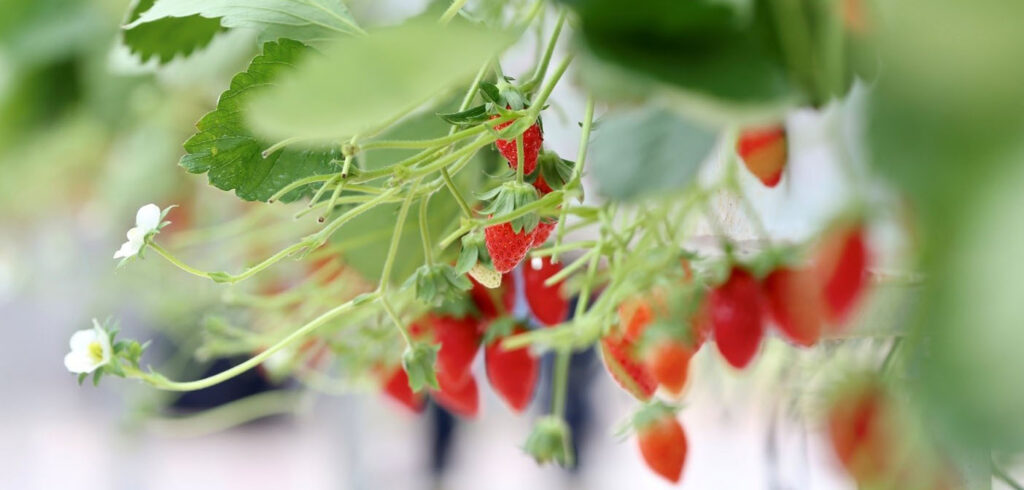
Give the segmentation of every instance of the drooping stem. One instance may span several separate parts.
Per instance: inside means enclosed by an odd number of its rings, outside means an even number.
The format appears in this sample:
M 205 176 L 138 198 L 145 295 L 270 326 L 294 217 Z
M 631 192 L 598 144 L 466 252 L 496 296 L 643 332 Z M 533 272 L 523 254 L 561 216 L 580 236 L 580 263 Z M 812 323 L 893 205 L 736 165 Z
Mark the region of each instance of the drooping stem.
M 431 266 L 433 265 L 433 259 L 431 242 L 431 238 L 427 221 L 427 212 L 430 195 L 426 195 L 420 202 L 418 215 L 421 238 L 426 265 Z
M 210 273 L 192 267 L 184 263 L 171 254 L 171 253 L 164 249 L 154 241 L 149 241 L 148 246 L 155 251 L 169 262 L 184 271 L 190 274 L 208 279 L 211 278 Z
M 404 226 L 412 200 L 415 195 L 415 190 L 419 185 L 422 180 L 418 180 L 410 187 L 408 195 L 400 208 L 397 219 L 389 246 L 388 253 L 382 271 L 378 291 L 387 291 L 390 280 L 391 271 L 394 262 Z
M 565 20 L 567 13 L 567 9 L 561 9 L 551 34 L 540 62 L 531 79 L 522 85 L 522 90 L 527 93 L 534 87 L 542 81 L 546 73 Z
M 458 13 L 461 8 L 467 3 L 467 0 L 453 0 L 452 4 L 448 8 L 442 15 L 439 20 L 439 23 L 446 24 L 452 20 Z
M 552 393 L 552 401 L 551 414 L 560 418 L 564 418 L 567 393 L 568 372 L 570 367 L 571 353 L 571 349 L 561 349 L 557 351 L 556 356 L 553 376 Z

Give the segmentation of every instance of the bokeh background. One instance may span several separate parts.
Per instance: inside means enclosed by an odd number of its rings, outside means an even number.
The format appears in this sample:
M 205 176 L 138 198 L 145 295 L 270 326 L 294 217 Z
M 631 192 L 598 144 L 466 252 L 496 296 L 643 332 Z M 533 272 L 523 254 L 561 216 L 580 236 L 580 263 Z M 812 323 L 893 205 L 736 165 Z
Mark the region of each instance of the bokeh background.
M 570 413 L 578 424 L 580 466 L 572 471 L 536 465 L 519 449 L 546 398 L 540 395 L 524 416 L 513 416 L 489 390 L 484 388 L 482 416 L 473 422 L 453 421 L 432 408 L 417 417 L 372 392 L 334 395 L 299 389 L 294 383 L 273 383 L 256 371 L 224 386 L 176 399 L 130 382 L 105 382 L 98 388 L 79 386 L 61 363 L 70 333 L 88 326 L 89 318 L 117 317 L 127 337 L 155 340 L 152 362 L 174 365 L 198 340 L 202 315 L 230 291 L 186 275 L 154 257 L 117 271 L 111 258 L 139 205 L 190 203 L 170 216 L 184 228 L 174 239 L 182 249 L 190 246 L 187 224 L 198 228 L 227 220 L 245 207 L 235 197 L 207 186 L 203 176 L 188 175 L 176 165 L 193 125 L 255 52 L 252 35 L 240 30 L 222 34 L 200 53 L 162 65 L 138 62 L 117 40 L 128 1 L 0 0 L 0 334 L 0 489 L 97 489 L 576 488 L 668 488 L 643 466 L 633 440 L 617 440 L 613 428 L 631 412 L 634 402 L 611 382 L 592 353 L 575 357 Z M 777 387 L 812 374 L 822 363 L 877 356 L 884 346 L 868 338 L 838 353 L 826 348 L 798 354 L 775 338 L 768 341 L 754 369 L 737 374 L 706 348 L 696 356 L 682 418 L 691 444 L 682 489 L 838 489 L 855 487 L 840 470 L 813 416 L 815 400 L 796 402 Z M 795 112 L 788 120 L 793 156 L 781 191 L 767 192 L 748 178 L 743 183 L 774 237 L 795 242 L 811 235 L 845 204 L 849 192 L 837 154 L 837 142 L 858 140 L 862 127 L 863 86 L 846 103 Z M 574 154 L 578 131 L 573 115 L 583 112 L 579 90 L 571 79 L 554 92 L 559 116 L 545 120 L 546 141 L 557 151 Z M 870 235 L 882 268 L 898 273 L 907 266 L 908 243 L 897 214 L 878 217 Z M 875 287 L 857 323 L 866 327 L 891 325 L 914 290 L 898 284 Z M 426 3 L 416 0 L 350 1 L 355 16 L 386 24 L 420 12 Z M 198 412 L 245 394 L 265 392 L 265 404 L 250 415 L 258 420 L 237 426 L 215 412 Z M 509 72 L 525 66 L 534 51 L 528 40 L 503 59 Z M 719 202 L 717 208 L 737 236 L 751 233 L 729 202 Z M 880 200 L 893 199 L 890 187 L 871 181 L 869 192 Z M 297 236 L 313 223 L 298 223 L 281 233 Z M 193 377 L 226 364 L 196 364 Z M 706 171 L 714 173 L 716 158 L 710 158 Z M 853 168 L 869 172 L 861 160 Z

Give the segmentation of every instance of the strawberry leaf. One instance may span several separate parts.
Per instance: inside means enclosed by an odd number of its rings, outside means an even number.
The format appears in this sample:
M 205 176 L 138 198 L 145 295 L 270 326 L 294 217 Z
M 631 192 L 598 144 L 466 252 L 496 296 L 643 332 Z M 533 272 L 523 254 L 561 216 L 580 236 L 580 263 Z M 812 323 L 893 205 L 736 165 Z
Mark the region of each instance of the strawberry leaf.
M 251 95 L 252 89 L 273 84 L 281 72 L 291 69 L 293 63 L 310 54 L 311 49 L 299 42 L 283 39 L 278 42 L 265 43 L 262 54 L 254 58 L 246 71 L 235 76 L 229 89 L 221 94 L 216 110 L 202 117 L 196 126 L 200 130 L 184 144 L 187 153 L 179 162 L 189 173 L 207 173 L 210 184 L 224 190 L 233 190 L 242 199 L 252 201 L 265 201 L 285 186 L 296 180 L 313 175 L 333 173 L 337 168 L 334 162 L 343 156 L 337 147 L 314 150 L 301 150 L 285 148 L 263 157 L 261 153 L 274 142 L 254 136 L 243 123 L 241 109 Z M 281 201 L 288 202 L 310 194 L 315 190 L 313 186 L 305 186 L 283 195 Z
M 129 50 L 140 57 L 141 61 L 145 62 L 154 57 L 161 63 L 166 63 L 178 55 L 187 56 L 196 50 L 205 47 L 218 32 L 224 31 L 219 18 L 210 18 L 197 15 L 175 17 L 167 17 L 138 25 L 123 31 L 121 40 Z M 134 22 L 144 12 L 152 7 L 156 0 L 140 0 L 129 13 L 128 22 Z

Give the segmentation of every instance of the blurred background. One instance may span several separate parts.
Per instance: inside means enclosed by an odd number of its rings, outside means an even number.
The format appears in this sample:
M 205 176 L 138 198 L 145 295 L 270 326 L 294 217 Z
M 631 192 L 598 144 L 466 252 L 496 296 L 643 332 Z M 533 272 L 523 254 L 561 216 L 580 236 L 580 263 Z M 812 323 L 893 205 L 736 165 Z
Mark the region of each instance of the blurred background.
M 129 6 L 127 0 L 0 0 L 0 330 L 0 489 L 52 489 L 291 488 L 295 489 L 430 488 L 666 488 L 670 486 L 644 468 L 634 441 L 615 438 L 614 429 L 633 409 L 635 402 L 611 382 L 592 351 L 574 357 L 569 411 L 579 451 L 578 468 L 539 467 L 519 449 L 546 401 L 544 381 L 530 410 L 516 417 L 485 387 L 480 418 L 459 422 L 433 406 L 418 416 L 365 387 L 359 393 L 332 395 L 255 371 L 224 385 L 179 397 L 118 380 L 79 387 L 61 363 L 70 333 L 88 327 L 90 318 L 116 317 L 126 337 L 156 340 L 149 354 L 160 365 L 181 365 L 200 343 L 202 318 L 232 290 L 185 274 L 160 260 L 144 260 L 119 270 L 111 258 L 139 206 L 182 204 L 170 214 L 169 246 L 181 251 L 199 242 L 192 230 L 228 221 L 247 205 L 177 166 L 184 142 L 230 80 L 255 54 L 254 36 L 240 29 L 222 33 L 197 54 L 162 65 L 140 61 L 119 43 L 119 27 Z M 706 348 L 695 357 L 682 418 L 691 447 L 681 488 L 701 489 L 855 489 L 840 468 L 811 413 L 819 402 L 802 398 L 798 403 L 778 386 L 811 376 L 824 364 L 877 358 L 884 346 L 867 335 L 839 350 L 826 348 L 797 352 L 775 337 L 768 340 L 754 368 L 738 374 Z M 845 205 L 849 194 L 836 144 L 864 137 L 865 87 L 857 86 L 848 100 L 790 114 L 791 159 L 781 190 L 769 193 L 749 176 L 742 183 L 776 239 L 805 240 Z M 881 268 L 901 275 L 910 265 L 910 245 L 892 186 L 871 181 L 867 193 L 892 204 L 893 213 L 878 217 L 870 232 Z M 560 153 L 575 154 L 582 100 L 576 79 L 555 89 L 556 110 L 568 116 L 545 119 L 545 140 Z M 888 284 L 875 287 L 855 323 L 863 329 L 890 328 L 917 293 L 914 287 Z M 349 3 L 356 17 L 384 25 L 423 11 L 426 2 L 414 0 L 355 0 Z M 534 50 L 529 37 L 503 59 L 508 73 L 526 68 Z M 188 380 L 235 363 L 236 358 L 211 357 L 180 372 Z M 251 394 L 261 394 L 263 403 L 226 412 L 202 411 Z M 749 224 L 730 218 L 730 202 L 718 207 L 736 236 L 752 235 Z M 295 237 L 316 225 L 308 219 L 273 232 Z M 858 172 L 870 172 L 863 156 L 853 163 Z M 290 216 L 294 210 L 267 210 L 268 216 Z M 708 160 L 706 172 L 714 172 L 717 154 Z M 1015 201 L 998 209 L 1019 210 Z

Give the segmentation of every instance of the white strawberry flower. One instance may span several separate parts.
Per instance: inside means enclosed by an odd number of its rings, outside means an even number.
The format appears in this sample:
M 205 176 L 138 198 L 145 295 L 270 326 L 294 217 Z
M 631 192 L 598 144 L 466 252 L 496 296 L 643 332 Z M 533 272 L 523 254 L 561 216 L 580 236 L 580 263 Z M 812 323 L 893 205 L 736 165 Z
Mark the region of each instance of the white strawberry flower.
M 71 337 L 69 342 L 71 351 L 64 358 L 65 367 L 71 372 L 77 374 L 87 374 L 110 362 L 112 357 L 112 349 L 109 333 L 101 327 L 97 320 L 93 319 L 93 329 L 78 330 Z
M 144 247 L 148 238 L 158 233 L 160 229 L 168 223 L 162 221 L 168 211 L 175 206 L 171 206 L 161 211 L 157 205 L 150 203 L 140 208 L 137 213 L 136 218 L 136 226 L 128 230 L 127 235 L 127 241 L 114 253 L 113 258 L 129 259 L 140 254 Z

